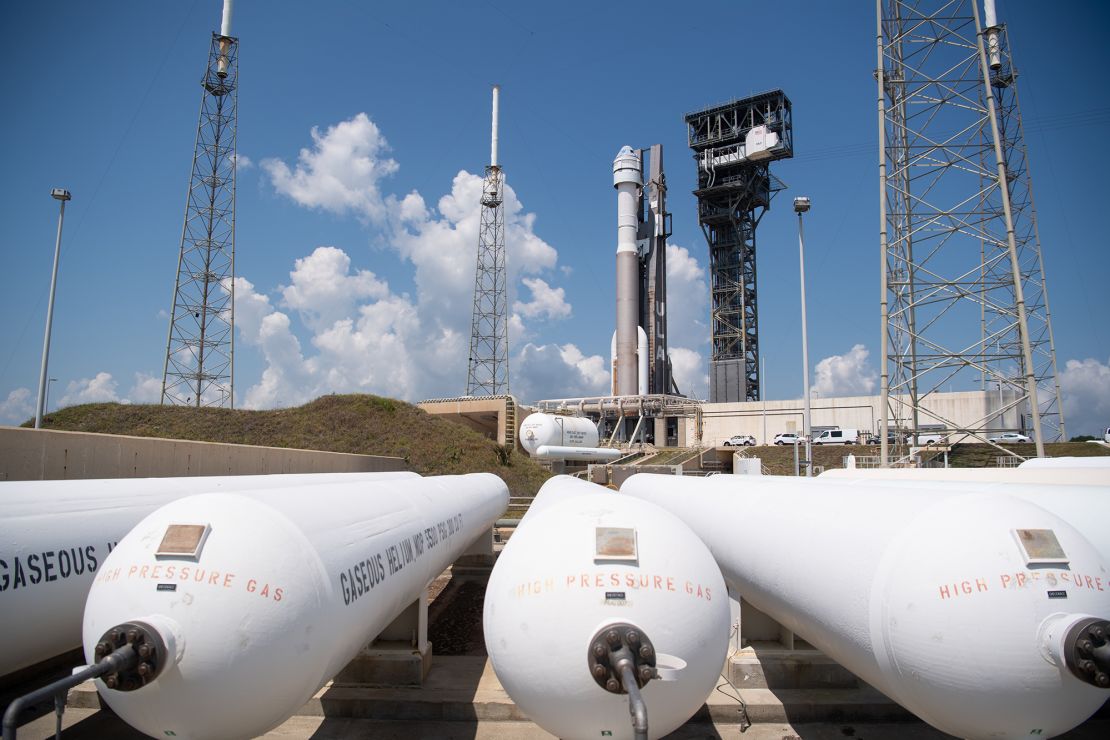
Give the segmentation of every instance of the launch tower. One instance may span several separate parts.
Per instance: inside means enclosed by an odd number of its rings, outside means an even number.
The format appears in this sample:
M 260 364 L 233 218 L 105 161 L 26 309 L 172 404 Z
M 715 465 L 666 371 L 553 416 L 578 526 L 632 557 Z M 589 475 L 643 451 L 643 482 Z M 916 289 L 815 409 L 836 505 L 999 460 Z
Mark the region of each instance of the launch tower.
M 986 0 L 985 18 L 981 20 L 976 0 L 880 0 L 877 4 L 878 108 L 880 127 L 880 165 L 882 278 L 881 455 L 887 461 L 888 433 L 909 432 L 911 442 L 923 428 L 944 429 L 952 441 L 969 434 L 985 443 L 988 436 L 1017 428 L 1031 434 L 1042 456 L 1044 441 L 1061 438 L 1063 427 L 1046 288 L 1012 65 L 1003 27 L 995 20 L 993 0 Z M 952 387 L 998 391 L 998 407 L 984 408 L 976 423 L 959 425 L 928 407 L 929 395 Z
M 479 235 L 466 396 L 499 396 L 509 394 L 508 333 L 508 301 L 503 196 L 504 174 L 498 163 L 498 130 L 499 86 L 493 85 L 493 97 L 491 146 L 491 163 L 486 167 L 482 193 Z
M 699 220 L 709 247 L 710 259 L 711 323 L 710 402 L 758 401 L 761 397 L 758 327 L 755 230 L 773 195 L 786 186 L 769 172 L 770 162 L 793 156 L 791 103 L 780 89 L 687 114 L 688 138 L 698 170 L 697 190 Z
M 161 404 L 233 407 L 234 307 L 234 276 L 238 39 L 231 36 L 231 0 L 225 0 L 220 34 L 213 33 L 206 69 L 201 82 L 202 92 L 196 141 L 184 219 L 165 357 Z

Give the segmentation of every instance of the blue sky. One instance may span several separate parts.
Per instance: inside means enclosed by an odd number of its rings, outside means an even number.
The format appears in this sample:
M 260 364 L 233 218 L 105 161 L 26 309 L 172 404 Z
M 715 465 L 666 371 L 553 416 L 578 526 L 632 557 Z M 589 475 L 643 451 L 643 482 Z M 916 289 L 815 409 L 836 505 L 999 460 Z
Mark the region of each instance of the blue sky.
M 787 184 L 758 231 L 759 307 L 768 399 L 798 397 L 801 389 L 796 226 L 788 201 L 801 193 L 814 199 L 806 224 L 811 363 L 840 371 L 825 378 L 827 394 L 865 389 L 877 369 L 879 279 L 874 17 L 873 3 L 606 3 L 411 2 L 406 3 L 238 1 L 233 27 L 240 40 L 239 153 L 250 163 L 238 171 L 237 256 L 239 283 L 236 402 L 245 408 L 291 405 L 330 391 L 365 391 L 415 400 L 464 392 L 477 219 L 477 180 L 489 158 L 489 85 L 502 84 L 501 159 L 512 192 L 509 228 L 514 311 L 512 387 L 525 401 L 606 390 L 616 226 L 610 162 L 620 146 L 663 143 L 674 231 L 671 292 L 671 341 L 683 390 L 704 397 L 708 345 L 705 244 L 697 220 L 683 114 L 710 104 L 781 86 L 793 102 L 796 156 L 773 169 Z M 154 401 L 158 396 L 203 65 L 221 13 L 219 0 L 186 2 L 6 3 L 0 9 L 2 27 L 35 31 L 10 34 L 0 56 L 15 76 L 2 126 L 7 148 L 0 217 L 0 423 L 18 423 L 33 414 L 57 214 L 52 186 L 73 191 L 66 217 L 50 365 L 51 406 L 93 400 Z M 1110 22 L 1110 6 L 1096 2 L 1043 3 L 999 2 L 1015 52 L 1070 435 L 1110 424 L 1110 336 L 1105 298 L 1110 252 L 1104 221 L 1110 112 L 1092 72 L 1106 64 L 1099 30 Z

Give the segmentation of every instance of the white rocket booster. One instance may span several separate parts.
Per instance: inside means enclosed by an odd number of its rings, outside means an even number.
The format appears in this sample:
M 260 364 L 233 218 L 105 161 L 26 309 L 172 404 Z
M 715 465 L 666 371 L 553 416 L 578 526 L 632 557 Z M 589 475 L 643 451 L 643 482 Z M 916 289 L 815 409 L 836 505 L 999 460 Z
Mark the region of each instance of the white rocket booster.
M 613 162 L 613 182 L 617 190 L 618 234 L 616 257 L 616 314 L 615 395 L 638 395 L 640 390 L 637 356 L 638 334 L 639 296 L 639 262 L 637 246 L 637 208 L 639 192 L 643 185 L 640 156 L 630 146 L 623 146 Z

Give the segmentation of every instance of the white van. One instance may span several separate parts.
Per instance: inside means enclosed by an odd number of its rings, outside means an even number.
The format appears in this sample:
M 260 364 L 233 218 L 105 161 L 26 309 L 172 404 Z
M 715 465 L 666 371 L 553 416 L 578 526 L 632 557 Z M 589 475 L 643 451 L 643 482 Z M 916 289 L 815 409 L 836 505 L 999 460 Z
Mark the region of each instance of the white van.
M 1103 441 L 1109 444 L 1110 444 L 1110 427 L 1108 427 L 1105 431 L 1103 437 Z
M 814 445 L 833 444 L 859 444 L 859 436 L 858 429 L 852 428 L 825 430 L 813 440 Z

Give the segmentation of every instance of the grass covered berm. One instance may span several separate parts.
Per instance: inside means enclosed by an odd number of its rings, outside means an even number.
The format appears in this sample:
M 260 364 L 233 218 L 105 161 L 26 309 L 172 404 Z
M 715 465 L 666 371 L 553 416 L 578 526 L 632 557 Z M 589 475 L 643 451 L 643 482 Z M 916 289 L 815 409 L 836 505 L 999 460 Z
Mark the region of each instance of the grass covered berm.
M 108 403 L 87 404 L 60 409 L 44 418 L 43 428 L 61 430 L 338 452 L 403 457 L 411 470 L 423 475 L 442 475 L 489 471 L 504 479 L 513 496 L 532 496 L 551 474 L 522 454 L 512 454 L 482 435 L 459 424 L 430 415 L 409 403 L 372 395 L 328 395 L 299 407 L 265 411 Z

